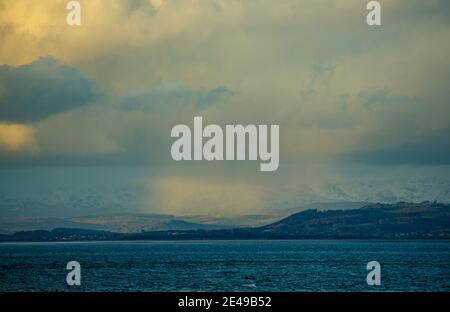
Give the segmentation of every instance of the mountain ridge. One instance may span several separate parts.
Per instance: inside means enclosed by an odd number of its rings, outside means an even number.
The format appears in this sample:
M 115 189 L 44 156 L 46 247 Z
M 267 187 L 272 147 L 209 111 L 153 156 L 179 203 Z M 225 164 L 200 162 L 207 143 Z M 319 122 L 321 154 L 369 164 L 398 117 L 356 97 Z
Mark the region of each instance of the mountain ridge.
M 153 231 L 144 231 L 137 233 L 119 233 L 104 231 L 80 229 L 58 228 L 48 231 L 23 231 L 17 232 L 12 235 L 0 235 L 0 241 L 65 241 L 88 240 L 188 240 L 225 239 L 450 239 L 450 204 L 426 201 L 419 203 L 398 202 L 394 204 L 373 203 L 358 209 L 344 210 L 330 210 L 322 211 L 315 209 L 311 209 L 292 214 L 278 221 L 263 226 L 226 229 L 208 229 Z

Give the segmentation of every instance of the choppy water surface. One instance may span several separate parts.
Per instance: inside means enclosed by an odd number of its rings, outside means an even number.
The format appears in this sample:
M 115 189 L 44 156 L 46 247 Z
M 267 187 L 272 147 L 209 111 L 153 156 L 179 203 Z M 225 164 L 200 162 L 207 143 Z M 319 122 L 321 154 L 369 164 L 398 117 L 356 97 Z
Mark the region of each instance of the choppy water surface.
M 356 241 L 202 241 L 198 242 L 97 242 L 75 243 L 34 243 L 0 244 L 0 291 L 6 291 L 233 291 L 416 291 L 450 291 L 450 242 L 378 242 Z M 75 287 L 66 286 L 66 263 L 73 260 L 80 262 L 81 266 L 82 285 Z M 366 281 L 367 263 L 374 260 L 381 264 L 382 285 L 378 287 L 368 287 Z

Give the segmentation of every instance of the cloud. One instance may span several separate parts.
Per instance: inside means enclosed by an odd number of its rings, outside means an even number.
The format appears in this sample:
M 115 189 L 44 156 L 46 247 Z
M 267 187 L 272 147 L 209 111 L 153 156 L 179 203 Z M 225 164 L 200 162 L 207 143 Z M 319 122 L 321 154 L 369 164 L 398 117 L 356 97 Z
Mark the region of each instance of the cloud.
M 182 106 L 191 106 L 195 109 L 200 110 L 217 102 L 225 97 L 232 96 L 234 93 L 230 90 L 222 86 L 219 86 L 210 90 L 192 90 L 191 88 L 180 86 L 172 86 L 174 87 L 158 88 L 143 94 L 141 94 L 126 96 L 121 100 L 120 107 L 125 111 L 158 112 L 178 109 Z
M 93 84 L 75 69 L 62 64 L 51 58 L 42 58 L 30 64 L 17 67 L 0 66 L 0 121 L 14 122 L 19 123 L 34 122 L 71 109 L 88 104 L 94 97 Z
M 441 165 L 450 164 L 450 144 L 448 143 L 449 131 L 438 134 L 429 141 L 399 145 L 395 147 L 378 149 L 370 152 L 353 153 L 351 156 L 351 160 L 369 164 L 397 165 L 400 164 L 431 165 Z
M 337 162 L 342 160 L 372 163 L 377 154 L 395 153 L 399 162 L 411 153 L 411 146 L 428 146 L 431 163 L 444 162 L 448 157 L 434 157 L 448 149 L 427 142 L 438 142 L 449 133 L 447 117 L 449 112 L 447 87 L 450 75 L 448 27 L 444 17 L 449 13 L 446 2 L 399 1 L 383 3 L 383 27 L 376 30 L 364 24 L 365 6 L 359 1 L 285 1 L 262 5 L 258 2 L 232 1 L 82 1 L 84 19 L 81 28 L 63 26 L 65 10 L 58 1 L 49 1 L 42 4 L 28 4 L 29 10 L 23 10 L 25 1 L 8 1 L 0 10 L 0 25 L 6 44 L 0 47 L 0 58 L 8 64 L 19 64 L 30 58 L 49 55 L 78 70 L 108 94 L 101 108 L 84 112 L 71 112 L 40 121 L 36 131 L 37 144 L 41 147 L 41 155 L 77 155 L 88 162 L 90 157 L 100 160 L 128 163 L 132 159 L 137 162 L 152 162 L 156 159 L 164 159 L 170 140 L 167 133 L 174 124 L 190 123 L 194 114 L 202 114 L 208 123 L 226 124 L 233 123 L 280 124 L 282 140 L 281 158 L 294 162 L 316 161 Z M 9 47 L 23 47 L 29 45 L 30 49 L 18 48 L 14 54 Z M 44 74 L 34 81 L 47 81 Z M 416 19 L 422 9 L 426 16 Z M 23 117 L 14 122 L 29 122 Z M 28 120 L 35 121 L 38 117 L 28 116 Z M 83 125 L 83 129 L 76 131 L 78 125 Z M 424 163 L 424 156 L 416 161 Z M 415 159 L 409 156 L 408 164 Z M 408 31 L 414 25 L 415 32 Z

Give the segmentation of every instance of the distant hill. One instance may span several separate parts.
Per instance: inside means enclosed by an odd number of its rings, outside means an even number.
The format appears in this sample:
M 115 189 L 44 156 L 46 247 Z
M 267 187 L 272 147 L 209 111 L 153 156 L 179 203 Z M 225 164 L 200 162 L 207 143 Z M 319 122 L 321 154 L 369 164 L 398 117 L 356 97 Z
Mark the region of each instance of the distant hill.
M 7 241 L 79 241 L 102 240 L 119 240 L 123 238 L 123 234 L 104 231 L 91 230 L 83 229 L 75 229 L 57 228 L 50 231 L 45 230 L 27 231 L 23 231 L 17 232 L 13 235 L 0 235 L 0 240 Z
M 321 202 L 306 204 L 300 206 L 296 208 L 285 209 L 283 210 L 290 214 L 306 210 L 317 210 L 321 211 L 336 210 L 343 210 L 358 209 L 370 204 L 371 203 L 365 202 L 340 201 L 338 202 Z
M 13 234 L 16 232 L 42 230 L 50 231 L 56 228 L 71 228 L 104 231 L 119 233 L 135 233 L 155 231 L 186 230 L 208 230 L 263 226 L 277 221 L 286 216 L 296 212 L 310 209 L 325 210 L 334 210 L 338 209 L 343 210 L 359 208 L 367 204 L 363 202 L 329 202 L 325 203 L 317 203 L 299 206 L 295 208 L 285 209 L 276 209 L 270 214 L 253 214 L 236 216 L 190 215 L 176 216 L 168 214 L 148 213 L 120 213 L 101 215 L 88 215 L 72 217 L 22 217 L 0 216 L 0 234 Z
M 285 236 L 311 238 L 433 238 L 450 238 L 450 205 L 430 202 L 417 203 L 419 204 L 401 202 L 394 204 L 369 204 L 359 209 L 323 211 L 309 210 L 294 214 L 277 222 L 256 229 L 266 235 Z
M 146 231 L 188 230 L 203 229 L 221 229 L 227 227 L 214 224 L 200 223 L 189 220 L 185 220 L 171 215 L 157 214 L 112 214 L 114 215 L 96 216 L 85 216 L 66 218 L 34 218 L 30 217 L 26 218 L 22 217 L 12 218 L 0 218 L 0 234 L 12 234 L 16 232 L 42 230 L 50 231 L 56 228 L 71 228 L 104 231 L 122 233 L 130 233 Z
M 24 231 L 18 232 L 13 235 L 1 235 L 0 240 L 7 241 L 35 241 L 88 240 L 157 240 L 216 239 L 450 239 L 450 204 L 428 202 L 414 203 L 401 202 L 394 204 L 370 204 L 358 209 L 346 210 L 334 210 L 320 211 L 316 209 L 312 209 L 293 214 L 279 221 L 264 226 L 229 229 L 210 230 L 208 229 L 156 231 L 143 231 L 139 233 L 118 233 L 78 229 L 55 229 L 51 231 Z

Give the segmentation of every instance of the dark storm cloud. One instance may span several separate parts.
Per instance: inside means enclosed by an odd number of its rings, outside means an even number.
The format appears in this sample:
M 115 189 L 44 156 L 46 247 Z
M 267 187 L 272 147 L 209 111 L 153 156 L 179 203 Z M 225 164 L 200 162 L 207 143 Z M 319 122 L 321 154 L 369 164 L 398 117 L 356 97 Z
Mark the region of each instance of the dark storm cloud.
M 450 91 L 435 86 L 426 96 L 415 97 L 392 95 L 388 90 L 379 90 L 359 94 L 357 98 L 376 122 L 374 127 L 363 140 L 369 148 L 366 150 L 362 148 L 352 153 L 348 158 L 354 161 L 370 164 L 383 165 L 413 164 L 418 165 L 445 165 L 450 164 L 450 126 L 445 121 L 448 114 L 448 105 L 450 97 Z
M 428 141 L 424 141 L 413 144 L 406 144 L 390 148 L 382 149 L 365 153 L 356 153 L 350 157 L 352 161 L 355 161 L 368 164 L 383 165 L 397 165 L 402 164 L 425 165 L 446 165 L 450 164 L 450 145 L 447 138 L 450 136 L 450 129 L 445 133 L 441 133 L 441 137 L 436 137 L 432 138 Z
M 62 64 L 51 58 L 42 58 L 30 64 L 17 67 L 4 66 L 0 66 L 0 121 L 25 123 L 37 121 L 45 118 L 51 115 L 69 110 L 73 108 L 87 104 L 94 96 L 92 83 L 82 75 L 79 71 L 66 65 Z

